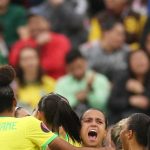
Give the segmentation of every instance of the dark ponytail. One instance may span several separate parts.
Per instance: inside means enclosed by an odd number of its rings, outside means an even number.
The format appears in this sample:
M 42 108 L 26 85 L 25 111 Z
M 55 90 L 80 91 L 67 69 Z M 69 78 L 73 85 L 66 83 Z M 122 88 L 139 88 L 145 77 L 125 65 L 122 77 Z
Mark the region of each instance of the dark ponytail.
M 128 129 L 133 131 L 135 134 L 136 139 L 138 143 L 139 144 L 145 147 L 146 148 L 148 149 L 146 150 L 150 150 L 150 117 L 148 115 L 140 113 L 135 113 L 137 114 L 133 114 L 130 118 L 129 116 L 128 127 Z
M 13 68 L 12 67 L 8 65 L 3 65 L 5 66 L 1 66 L 0 69 L 0 113 L 4 112 L 6 110 L 11 110 L 13 105 L 13 101 L 15 100 L 14 93 L 11 87 L 10 88 L 10 83 L 14 80 L 15 76 L 15 72 Z
M 72 109 L 68 102 L 68 100 L 62 96 L 54 93 L 50 93 L 49 95 L 43 97 L 40 101 L 38 105 L 39 107 L 39 111 L 40 111 L 44 112 L 45 118 L 48 124 L 52 126 L 52 131 L 54 132 L 58 132 L 59 134 L 59 127 L 62 126 L 67 134 L 68 134 L 71 139 L 75 142 L 75 141 L 80 142 L 80 130 L 81 126 L 80 121 L 78 117 Z

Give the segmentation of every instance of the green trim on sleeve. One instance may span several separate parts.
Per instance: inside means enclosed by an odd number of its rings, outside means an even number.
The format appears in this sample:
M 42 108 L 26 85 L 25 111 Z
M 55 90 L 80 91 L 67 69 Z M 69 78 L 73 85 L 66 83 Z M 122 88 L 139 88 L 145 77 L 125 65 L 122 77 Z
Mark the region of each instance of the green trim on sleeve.
M 42 145 L 42 150 L 46 150 L 49 143 L 50 144 L 56 137 L 57 139 L 58 135 L 53 135 L 49 140 L 48 138 L 48 141 L 45 141 L 47 142 Z
M 66 133 L 65 140 L 66 141 L 69 143 L 69 137 L 68 133 Z

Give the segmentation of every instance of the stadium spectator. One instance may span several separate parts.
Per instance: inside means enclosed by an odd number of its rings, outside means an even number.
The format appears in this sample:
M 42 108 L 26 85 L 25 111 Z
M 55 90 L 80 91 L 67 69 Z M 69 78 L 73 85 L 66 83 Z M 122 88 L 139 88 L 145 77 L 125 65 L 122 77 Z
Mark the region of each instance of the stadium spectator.
M 148 55 L 143 51 L 135 51 L 131 53 L 130 52 L 128 63 L 129 63 L 129 67 L 128 72 L 121 77 L 120 78 L 114 86 L 111 97 L 110 96 L 109 107 L 111 112 L 110 113 L 110 121 L 113 123 L 118 121 L 123 118 L 127 117 L 132 114 L 138 112 L 147 113 L 145 114 L 150 114 L 150 92 L 149 94 L 150 88 L 150 61 Z
M 90 107 L 100 109 L 106 112 L 107 111 L 106 104 L 107 106 L 107 101 L 110 91 L 110 85 L 108 80 L 104 75 L 100 74 L 97 73 L 87 69 L 86 60 L 77 49 L 73 51 L 69 52 L 66 57 L 66 59 L 68 74 L 65 76 L 59 79 L 56 85 L 56 92 L 62 95 L 66 96 L 71 106 L 72 106 L 79 116 L 86 110 Z
M 127 0 L 113 0 L 115 1 L 109 0 L 104 0 L 104 1 L 106 5 L 106 9 L 102 12 L 97 15 L 97 23 L 99 24 L 99 28 L 95 27 L 91 27 L 94 29 L 90 31 L 91 35 L 90 36 L 90 40 L 94 40 L 97 39 L 102 38 L 103 32 L 102 25 L 107 19 L 112 18 L 117 20 L 122 21 L 125 27 L 126 34 L 127 38 L 126 37 L 126 42 L 131 45 L 132 49 L 136 49 L 139 48 L 139 42 L 141 34 L 143 30 L 146 19 L 146 16 L 141 15 L 133 11 L 131 7 L 131 2 L 133 1 Z M 97 34 L 95 33 L 99 33 L 99 35 Z
M 31 8 L 30 13 L 41 15 L 48 19 L 49 23 L 51 26 L 52 31 L 60 33 L 62 33 L 68 36 L 72 42 L 73 47 L 76 47 L 87 40 L 87 32 L 84 26 L 84 15 L 80 15 L 75 12 L 75 9 L 72 4 L 67 1 L 63 0 L 46 0 L 46 1 L 41 4 L 41 5 Z
M 107 133 L 107 126 L 108 124 L 107 119 L 103 113 L 99 110 L 93 109 L 89 109 L 82 115 L 81 120 L 81 130 L 80 134 L 82 142 L 82 145 L 85 147 L 93 147 L 97 148 L 104 147 L 104 141 L 106 137 Z
M 4 30 L 3 35 L 4 33 L 4 38 L 6 42 L 9 47 L 18 39 L 18 31 L 19 27 L 25 24 L 26 22 L 26 13 L 25 9 L 21 7 L 16 5 L 10 4 L 10 0 L 1 0 L 0 3 L 0 23 L 2 26 Z
M 141 150 L 141 149 L 145 150 L 149 150 L 150 148 L 150 117 L 146 115 L 141 113 L 136 113 L 138 114 L 134 114 L 131 116 L 129 118 L 125 125 L 124 125 L 122 130 L 120 136 L 122 142 L 123 148 L 123 150 Z
M 25 48 L 21 49 L 18 60 L 16 69 L 17 73 L 17 82 L 18 84 L 17 91 L 16 91 L 20 105 L 18 106 L 25 106 L 25 105 L 30 107 L 33 109 L 36 107 L 41 97 L 50 92 L 54 91 L 55 85 L 55 80 L 43 74 L 39 63 L 40 63 L 38 51 L 36 49 L 29 47 L 23 47 Z
M 122 23 L 114 20 L 112 19 L 108 19 L 107 21 L 103 23 L 103 36 L 102 40 L 95 41 L 93 42 L 89 42 L 81 46 L 80 50 L 81 52 L 87 59 L 89 66 L 90 67 L 96 71 L 100 73 L 105 74 L 109 79 L 109 80 L 113 82 L 122 72 L 126 71 L 127 67 L 127 55 L 130 50 L 128 46 L 125 42 L 125 36 L 124 27 Z
M 78 117 L 72 109 L 69 104 L 68 100 L 64 97 L 55 93 L 51 93 L 42 97 L 38 104 L 38 106 L 36 116 L 39 120 L 42 120 L 49 129 L 54 132 L 58 134 L 59 136 L 60 137 L 71 144 L 79 147 L 80 145 L 81 140 L 80 139 L 80 130 L 81 126 L 80 121 Z
M 55 33 L 50 31 L 50 28 L 47 21 L 44 17 L 36 15 L 31 15 L 29 18 L 28 24 L 28 28 L 26 30 L 28 36 L 28 31 L 30 36 L 29 38 L 20 40 L 15 43 L 12 48 L 9 59 L 11 65 L 16 66 L 19 54 L 22 47 L 30 45 L 33 47 L 38 47 L 40 55 L 40 60 L 42 68 L 46 74 L 56 79 L 65 74 L 65 56 L 68 51 L 69 51 L 71 46 L 70 43 L 69 39 L 65 36 L 64 35 Z

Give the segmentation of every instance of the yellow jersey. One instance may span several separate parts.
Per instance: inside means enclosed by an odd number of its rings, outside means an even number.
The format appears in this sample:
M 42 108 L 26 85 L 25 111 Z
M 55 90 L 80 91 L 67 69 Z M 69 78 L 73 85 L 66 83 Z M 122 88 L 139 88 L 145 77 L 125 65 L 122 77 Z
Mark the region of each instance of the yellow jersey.
M 46 128 L 46 127 L 42 122 L 31 116 L 22 118 L 6 117 L 0 117 L 0 150 L 46 150 L 47 147 L 49 143 L 51 143 L 57 136 Z

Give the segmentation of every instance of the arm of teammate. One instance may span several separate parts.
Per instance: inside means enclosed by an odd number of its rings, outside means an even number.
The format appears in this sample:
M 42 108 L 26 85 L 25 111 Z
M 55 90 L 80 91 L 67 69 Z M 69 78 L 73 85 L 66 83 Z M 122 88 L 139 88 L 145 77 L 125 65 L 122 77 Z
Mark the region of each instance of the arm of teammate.
M 75 147 L 71 145 L 65 141 L 59 138 L 57 138 L 53 140 L 48 146 L 51 150 L 113 150 L 113 149 L 109 147 L 110 148 L 94 148 L 80 147 Z

